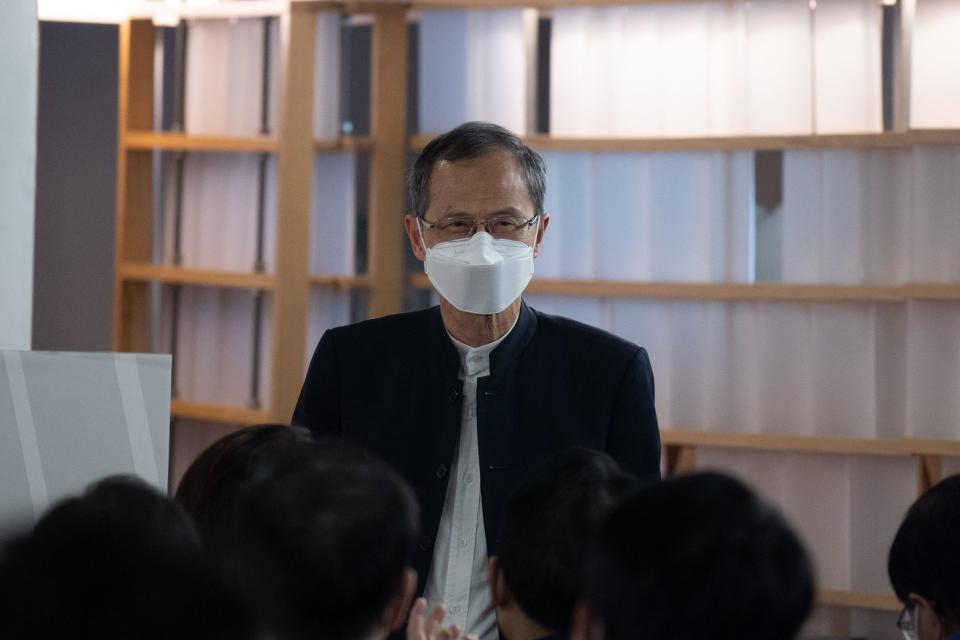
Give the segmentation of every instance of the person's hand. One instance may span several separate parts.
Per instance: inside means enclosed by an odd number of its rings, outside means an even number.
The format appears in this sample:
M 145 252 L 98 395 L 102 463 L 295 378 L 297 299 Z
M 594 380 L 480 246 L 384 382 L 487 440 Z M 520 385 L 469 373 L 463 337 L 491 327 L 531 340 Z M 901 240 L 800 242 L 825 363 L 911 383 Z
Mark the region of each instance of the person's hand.
M 427 616 L 428 602 L 422 597 L 417 599 L 411 610 L 406 629 L 406 640 L 461 640 L 478 640 L 476 636 L 470 635 L 461 636 L 459 628 L 454 624 L 445 628 L 442 625 L 445 614 L 445 609 L 442 603 L 436 605 L 431 613 Z

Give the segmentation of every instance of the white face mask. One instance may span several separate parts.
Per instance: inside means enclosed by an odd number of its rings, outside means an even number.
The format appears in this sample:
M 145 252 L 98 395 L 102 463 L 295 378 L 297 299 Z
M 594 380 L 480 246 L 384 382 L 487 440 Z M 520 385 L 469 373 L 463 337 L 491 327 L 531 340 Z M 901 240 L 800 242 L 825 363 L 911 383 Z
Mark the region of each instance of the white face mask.
M 441 242 L 434 246 L 426 249 L 425 272 L 437 292 L 460 311 L 478 314 L 494 314 L 503 311 L 519 297 L 531 279 L 534 271 L 533 247 L 519 241 L 493 238 L 488 232 L 477 232 L 468 239 Z

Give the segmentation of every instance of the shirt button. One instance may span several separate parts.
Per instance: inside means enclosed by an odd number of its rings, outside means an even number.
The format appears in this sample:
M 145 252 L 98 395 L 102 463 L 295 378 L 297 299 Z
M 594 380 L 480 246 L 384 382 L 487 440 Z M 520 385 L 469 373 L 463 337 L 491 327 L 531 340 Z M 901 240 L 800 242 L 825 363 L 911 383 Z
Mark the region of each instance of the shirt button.
M 466 484 L 468 484 L 468 485 L 473 483 L 475 479 L 474 475 L 471 473 L 467 473 L 464 479 Z
M 465 539 L 461 538 L 460 538 L 458 542 L 459 547 L 463 548 L 467 546 L 467 542 Z
M 456 606 L 451 607 L 450 611 L 455 614 L 459 613 L 461 611 L 461 607 L 458 605 L 454 605 Z
M 436 469 L 436 476 L 438 479 L 442 479 L 446 476 L 448 469 L 443 463 Z
M 427 551 L 432 547 L 433 542 L 431 538 L 427 536 L 421 536 L 418 547 L 423 551 Z

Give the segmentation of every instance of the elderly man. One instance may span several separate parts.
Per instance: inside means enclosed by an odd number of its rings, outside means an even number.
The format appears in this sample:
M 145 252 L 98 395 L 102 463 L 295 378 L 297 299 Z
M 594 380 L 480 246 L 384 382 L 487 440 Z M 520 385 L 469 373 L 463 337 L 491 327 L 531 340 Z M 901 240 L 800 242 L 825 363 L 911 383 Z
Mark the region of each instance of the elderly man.
M 422 507 L 422 532 L 415 564 L 427 600 L 446 603 L 448 621 L 487 640 L 497 636 L 496 620 L 486 583 L 486 557 L 495 553 L 505 498 L 527 468 L 556 451 L 582 445 L 608 452 L 626 470 L 647 478 L 658 477 L 660 447 L 651 367 L 645 350 L 600 330 L 567 319 L 539 314 L 521 299 L 550 220 L 544 211 L 545 167 L 542 158 L 510 132 L 496 125 L 472 122 L 433 139 L 418 157 L 409 183 L 413 211 L 403 219 L 411 246 L 440 297 L 440 307 L 373 320 L 325 332 L 314 354 L 292 421 L 317 433 L 339 435 L 367 447 L 395 466 L 414 488 Z

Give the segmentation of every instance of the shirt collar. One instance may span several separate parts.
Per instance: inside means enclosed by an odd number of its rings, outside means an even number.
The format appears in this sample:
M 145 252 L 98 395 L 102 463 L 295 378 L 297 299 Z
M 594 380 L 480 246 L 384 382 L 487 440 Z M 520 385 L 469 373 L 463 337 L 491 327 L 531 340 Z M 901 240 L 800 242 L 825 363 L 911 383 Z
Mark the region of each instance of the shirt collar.
M 448 333 L 448 335 L 459 355 L 461 368 L 466 375 L 484 375 L 489 374 L 490 367 L 489 360 L 490 353 L 500 345 L 511 334 L 519 319 L 519 313 L 514 322 L 504 335 L 492 342 L 476 347 L 472 347 L 459 341 Z
M 537 327 L 537 314 L 522 301 L 520 312 L 512 329 L 493 345 L 492 350 L 489 354 L 490 372 L 495 375 L 502 367 L 506 367 L 515 362 L 532 339 Z M 461 357 L 453 341 L 446 332 L 439 307 L 434 307 L 432 320 L 435 349 L 439 349 L 438 362 L 447 376 L 457 377 L 461 364 Z

